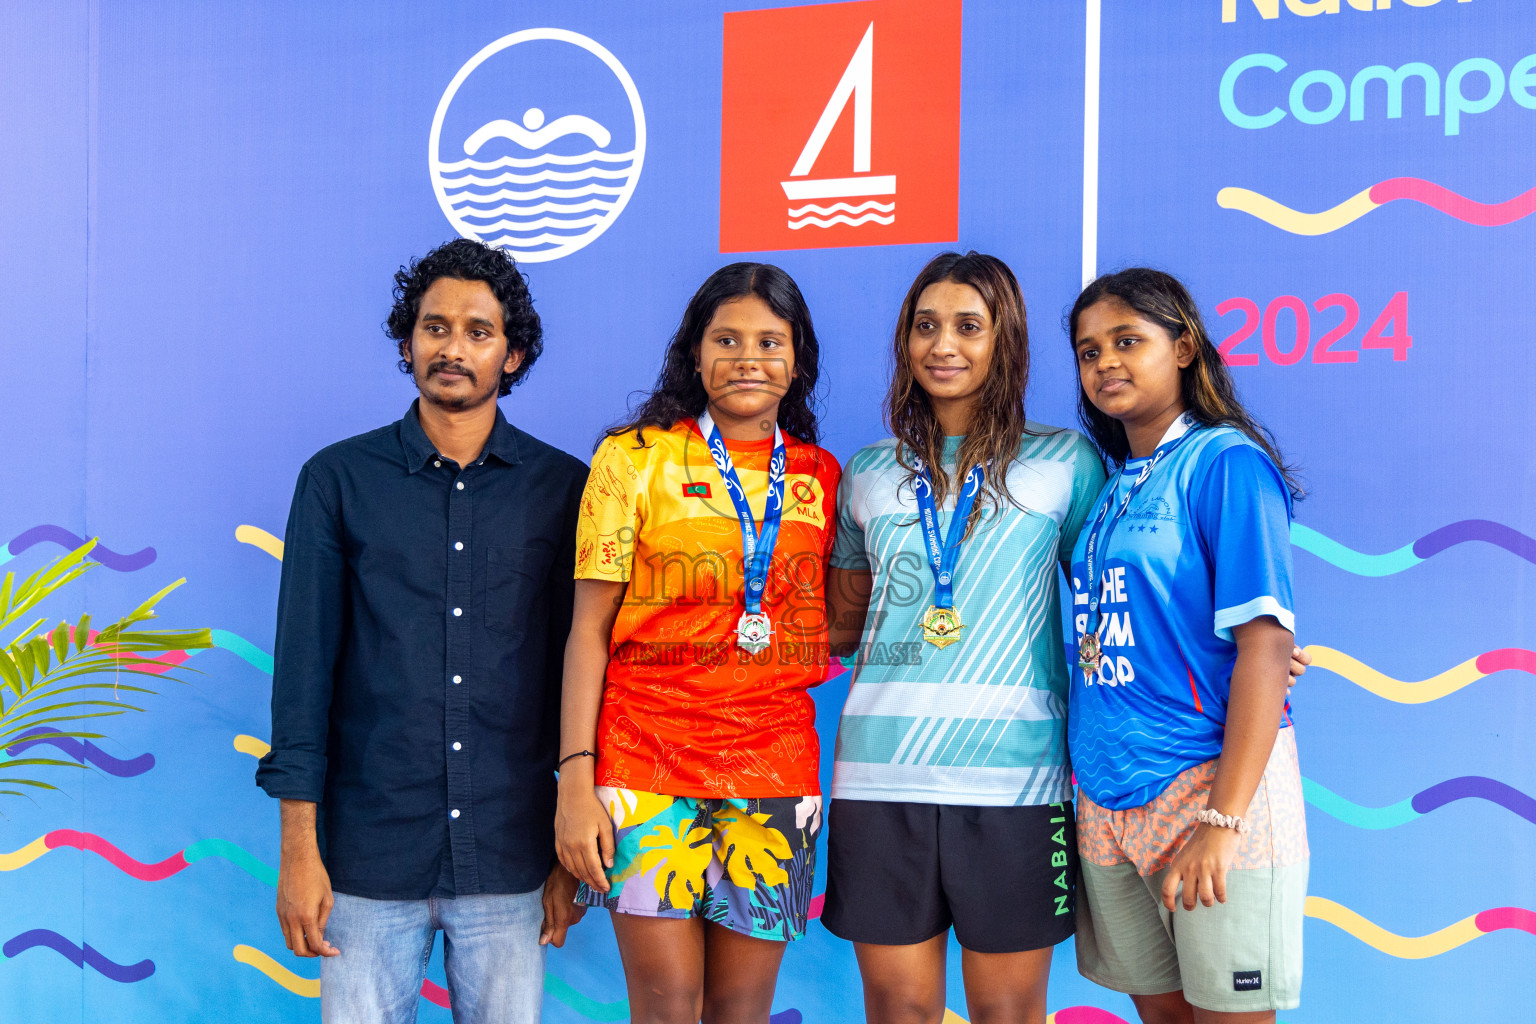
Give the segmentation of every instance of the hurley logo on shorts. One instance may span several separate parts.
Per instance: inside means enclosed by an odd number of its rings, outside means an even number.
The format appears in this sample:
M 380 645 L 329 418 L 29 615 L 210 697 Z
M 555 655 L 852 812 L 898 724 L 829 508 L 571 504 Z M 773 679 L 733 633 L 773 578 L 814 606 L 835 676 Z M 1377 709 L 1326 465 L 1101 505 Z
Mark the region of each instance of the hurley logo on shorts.
M 682 492 L 685 497 L 692 497 L 711 498 L 711 490 L 708 482 L 694 482 L 682 484 Z
M 1242 992 L 1262 990 L 1262 972 L 1258 970 L 1239 972 L 1233 972 L 1233 983 L 1234 991 Z

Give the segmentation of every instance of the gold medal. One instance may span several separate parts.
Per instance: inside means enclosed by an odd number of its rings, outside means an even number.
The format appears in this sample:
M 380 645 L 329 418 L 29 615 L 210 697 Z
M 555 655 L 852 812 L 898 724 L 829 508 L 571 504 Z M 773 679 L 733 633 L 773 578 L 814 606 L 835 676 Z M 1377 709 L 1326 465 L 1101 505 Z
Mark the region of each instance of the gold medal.
M 942 649 L 960 640 L 963 624 L 956 610 L 952 607 L 930 606 L 924 615 L 922 623 L 923 638 L 927 642 Z
M 1078 664 L 1086 673 L 1091 674 L 1097 672 L 1103 656 L 1101 646 L 1096 632 L 1085 633 L 1080 642 Z

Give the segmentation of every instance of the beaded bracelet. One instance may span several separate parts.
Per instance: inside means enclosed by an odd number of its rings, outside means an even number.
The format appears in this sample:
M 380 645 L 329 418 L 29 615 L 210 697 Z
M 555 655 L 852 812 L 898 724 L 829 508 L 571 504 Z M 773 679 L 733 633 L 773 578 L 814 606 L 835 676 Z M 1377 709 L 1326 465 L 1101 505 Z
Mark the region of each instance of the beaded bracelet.
M 1225 815 L 1209 807 L 1200 812 L 1197 816 L 1197 821 L 1215 827 L 1235 830 L 1240 835 L 1247 835 L 1251 830 L 1251 824 L 1241 817 Z
M 582 750 L 566 756 L 557 763 L 556 772 L 567 762 L 579 757 L 591 757 L 596 759 L 596 754 L 588 750 Z

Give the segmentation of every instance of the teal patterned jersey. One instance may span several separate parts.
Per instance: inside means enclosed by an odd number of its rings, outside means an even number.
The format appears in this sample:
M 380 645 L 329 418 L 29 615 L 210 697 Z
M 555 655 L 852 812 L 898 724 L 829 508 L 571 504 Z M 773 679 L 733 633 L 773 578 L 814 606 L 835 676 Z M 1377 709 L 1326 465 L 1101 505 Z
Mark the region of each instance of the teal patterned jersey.
M 943 649 L 923 642 L 920 621 L 934 599 L 935 583 L 927 561 L 910 475 L 897 461 L 894 439 L 862 448 L 846 466 L 839 490 L 839 522 L 831 563 L 836 568 L 872 571 L 873 590 L 857 664 L 839 728 L 832 795 L 837 798 L 961 805 L 1034 805 L 1068 800 L 1071 792 L 1066 740 L 1068 678 L 1059 605 L 1061 572 L 1106 475 L 1090 442 L 1076 432 L 1031 423 L 1005 479 L 1013 502 L 988 508 L 962 546 L 954 573 L 954 603 L 964 623 L 961 641 Z M 953 461 L 962 437 L 946 439 L 945 469 L 953 475 Z M 947 535 L 954 495 L 940 511 L 939 535 Z

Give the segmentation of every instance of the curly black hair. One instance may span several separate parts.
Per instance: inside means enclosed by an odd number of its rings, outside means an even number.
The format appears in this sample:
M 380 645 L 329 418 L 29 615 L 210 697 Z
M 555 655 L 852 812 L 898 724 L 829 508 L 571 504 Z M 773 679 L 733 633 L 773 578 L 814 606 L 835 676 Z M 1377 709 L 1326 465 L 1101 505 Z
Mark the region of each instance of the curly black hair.
M 542 326 L 529 294 L 525 278 L 508 252 L 471 239 L 457 238 L 434 249 L 426 255 L 399 269 L 394 276 L 394 304 L 383 326 L 385 333 L 399 345 L 404 346 L 410 341 L 417 319 L 422 295 L 439 278 L 486 282 L 500 304 L 509 352 L 520 352 L 524 356 L 514 372 L 501 374 L 498 395 L 505 396 L 525 378 L 542 352 Z M 412 374 L 411 361 L 402 354 L 398 366 L 403 373 Z

